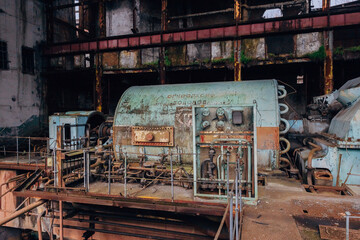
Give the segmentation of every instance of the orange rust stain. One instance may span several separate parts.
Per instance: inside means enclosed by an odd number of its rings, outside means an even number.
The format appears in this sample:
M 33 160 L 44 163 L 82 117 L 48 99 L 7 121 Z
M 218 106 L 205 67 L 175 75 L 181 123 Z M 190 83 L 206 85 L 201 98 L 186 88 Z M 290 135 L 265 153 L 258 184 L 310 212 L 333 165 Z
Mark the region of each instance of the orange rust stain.
M 257 148 L 260 150 L 279 150 L 279 128 L 277 127 L 257 127 Z

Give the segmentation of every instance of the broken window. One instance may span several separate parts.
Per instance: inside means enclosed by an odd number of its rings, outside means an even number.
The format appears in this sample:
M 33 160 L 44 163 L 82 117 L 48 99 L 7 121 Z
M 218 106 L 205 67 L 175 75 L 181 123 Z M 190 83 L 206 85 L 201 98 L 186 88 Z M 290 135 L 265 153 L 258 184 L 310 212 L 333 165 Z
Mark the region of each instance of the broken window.
M 22 50 L 22 72 L 26 74 L 34 74 L 34 51 L 32 48 L 24 47 L 23 45 Z
M 8 56 L 7 47 L 7 43 L 3 41 L 0 41 L 0 69 L 9 69 L 8 62 Z

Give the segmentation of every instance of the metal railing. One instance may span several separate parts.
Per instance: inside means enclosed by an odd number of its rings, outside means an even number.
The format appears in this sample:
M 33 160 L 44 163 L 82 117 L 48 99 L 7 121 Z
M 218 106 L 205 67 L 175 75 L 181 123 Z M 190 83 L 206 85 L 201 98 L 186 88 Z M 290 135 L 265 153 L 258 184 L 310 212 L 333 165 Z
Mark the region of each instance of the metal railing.
M 16 163 L 19 164 L 20 162 L 20 156 L 28 156 L 22 159 L 23 160 L 27 158 L 29 164 L 31 164 L 33 159 L 38 166 L 38 158 L 35 157 L 36 153 L 41 157 L 45 158 L 45 167 L 47 164 L 46 158 L 49 156 L 50 152 L 49 144 L 50 138 L 44 137 L 31 137 L 9 136 L 0 136 L 0 139 L 3 139 L 3 142 L 8 142 L 6 145 L 4 144 L 1 149 L 0 154 L 3 158 L 8 157 L 12 157 L 16 156 Z M 44 151 L 37 150 L 36 151 L 35 146 L 41 146 Z M 10 145 L 15 145 L 14 148 Z M 35 148 L 32 150 L 32 146 Z M 34 157 L 32 159 L 32 154 Z M 9 145 L 8 150 L 7 148 Z
M 345 217 L 346 219 L 346 240 L 349 240 L 350 235 L 349 231 L 350 227 L 350 221 L 351 217 L 353 219 L 360 219 L 360 215 L 359 217 L 360 214 L 356 215 L 351 215 L 351 214 L 348 210 L 347 212 L 346 210 L 344 218 Z

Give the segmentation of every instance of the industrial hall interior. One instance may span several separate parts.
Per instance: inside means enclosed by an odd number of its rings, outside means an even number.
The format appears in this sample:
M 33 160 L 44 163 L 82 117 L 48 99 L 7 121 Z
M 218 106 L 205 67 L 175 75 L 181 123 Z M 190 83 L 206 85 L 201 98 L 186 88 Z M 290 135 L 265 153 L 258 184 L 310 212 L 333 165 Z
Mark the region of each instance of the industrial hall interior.
M 145 239 L 168 240 L 360 240 L 360 0 L 72 0 L 0 0 L 0 240 L 136 240 Z

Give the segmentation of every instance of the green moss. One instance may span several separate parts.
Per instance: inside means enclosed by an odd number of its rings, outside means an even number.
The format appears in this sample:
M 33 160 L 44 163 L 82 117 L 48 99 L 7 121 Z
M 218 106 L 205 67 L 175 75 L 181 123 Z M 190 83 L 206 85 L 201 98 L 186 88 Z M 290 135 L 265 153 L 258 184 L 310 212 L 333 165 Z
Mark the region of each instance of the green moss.
M 144 67 L 150 67 L 155 68 L 159 66 L 159 60 L 156 61 L 143 64 Z
M 275 58 L 276 56 L 276 55 L 272 53 L 268 53 L 268 58 Z
M 344 54 L 344 50 L 343 47 L 338 47 L 334 49 L 334 55 L 343 55 Z
M 359 46 L 355 46 L 348 48 L 344 49 L 351 52 L 360 52 L 360 44 Z
M 211 62 L 212 61 L 208 58 L 204 59 L 201 61 L 205 64 L 207 64 Z
M 241 58 L 240 56 L 241 60 L 241 63 L 246 64 L 248 64 L 252 59 L 249 57 L 245 55 L 244 51 L 241 51 Z
M 164 57 L 164 63 L 166 67 L 167 65 L 167 67 L 172 65 L 171 60 L 169 58 L 168 54 L 168 50 L 165 50 Z
M 316 51 L 305 55 L 305 57 L 307 57 L 314 61 L 323 61 L 325 59 L 326 55 L 324 46 L 322 46 Z
M 223 59 L 213 59 L 212 62 L 213 64 L 217 64 L 226 63 L 227 61 L 227 59 L 225 58 L 221 58 Z

